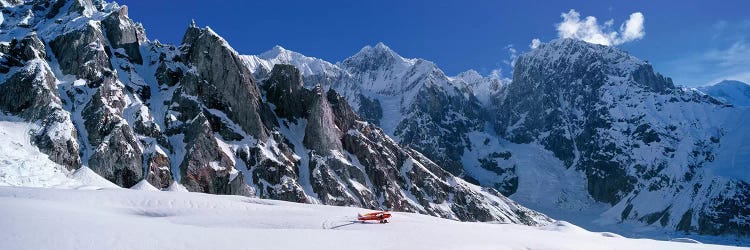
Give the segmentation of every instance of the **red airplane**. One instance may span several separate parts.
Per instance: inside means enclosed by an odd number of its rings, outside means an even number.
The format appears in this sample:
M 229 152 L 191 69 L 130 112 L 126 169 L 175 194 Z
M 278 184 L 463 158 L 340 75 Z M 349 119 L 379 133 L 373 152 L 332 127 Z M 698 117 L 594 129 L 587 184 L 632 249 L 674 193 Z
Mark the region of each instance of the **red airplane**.
M 358 214 L 358 218 L 357 219 L 363 223 L 364 223 L 369 220 L 379 221 L 381 223 L 388 223 L 387 219 L 391 217 L 391 213 L 388 211 L 380 211 L 376 212 L 372 212 L 363 214 Z

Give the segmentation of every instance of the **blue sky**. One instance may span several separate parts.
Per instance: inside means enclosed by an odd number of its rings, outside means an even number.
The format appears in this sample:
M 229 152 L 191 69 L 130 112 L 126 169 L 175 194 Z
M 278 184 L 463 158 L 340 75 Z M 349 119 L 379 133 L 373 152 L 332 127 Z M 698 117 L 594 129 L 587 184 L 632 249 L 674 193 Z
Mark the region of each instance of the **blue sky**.
M 258 54 L 278 44 L 288 49 L 334 62 L 340 61 L 355 53 L 364 46 L 383 42 L 403 56 L 424 58 L 434 62 L 448 74 L 453 75 L 473 68 L 486 75 L 499 68 L 504 76 L 510 76 L 511 69 L 508 63 L 514 49 L 518 54 L 530 50 L 529 44 L 535 38 L 545 42 L 559 37 L 558 26 L 563 21 L 562 14 L 569 14 L 572 8 L 579 14 L 582 22 L 589 16 L 597 17 L 597 27 L 622 36 L 621 25 L 631 18 L 631 14 L 639 12 L 644 17 L 642 37 L 627 40 L 616 46 L 642 59 L 650 61 L 658 71 L 673 78 L 677 84 L 692 86 L 705 84 L 727 78 L 750 82 L 750 1 L 737 0 L 721 1 L 450 1 L 287 1 L 283 0 L 267 1 L 190 0 L 168 1 L 122 0 L 118 3 L 130 6 L 130 17 L 144 24 L 149 38 L 178 45 L 190 20 L 194 18 L 199 26 L 209 26 L 229 41 L 235 49 L 244 54 Z M 611 25 L 604 24 L 611 19 Z

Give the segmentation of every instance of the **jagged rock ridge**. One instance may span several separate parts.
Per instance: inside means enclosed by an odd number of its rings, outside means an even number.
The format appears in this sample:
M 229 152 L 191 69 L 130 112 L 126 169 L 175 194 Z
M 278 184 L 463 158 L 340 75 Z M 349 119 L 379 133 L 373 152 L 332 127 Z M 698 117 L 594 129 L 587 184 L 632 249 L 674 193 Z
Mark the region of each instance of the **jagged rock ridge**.
M 748 175 L 736 172 L 749 168 L 745 149 L 747 129 L 739 125 L 750 117 L 750 110 L 732 107 L 692 89 L 675 87 L 671 80 L 654 72 L 651 65 L 615 48 L 590 44 L 572 39 L 561 39 L 546 44 L 518 58 L 514 70 L 513 80 L 504 91 L 494 98 L 496 118 L 495 123 L 498 134 L 515 143 L 536 143 L 553 152 L 566 168 L 572 168 L 584 174 L 588 193 L 594 200 L 613 205 L 604 215 L 605 219 L 615 221 L 632 220 L 683 231 L 711 234 L 746 234 L 750 231 L 748 203 Z
M 377 127 L 360 118 L 338 92 L 321 87 L 306 89 L 298 70 L 290 66 L 278 66 L 267 72 L 268 79 L 259 84 L 238 53 L 209 27 L 199 28 L 193 23 L 187 28 L 181 45 L 175 46 L 148 40 L 143 27 L 129 19 L 127 7 L 102 1 L 79 0 L 13 2 L 3 7 L 4 20 L 0 25 L 0 70 L 3 90 L 0 100 L 2 111 L 42 125 L 34 137 L 34 143 L 54 161 L 72 170 L 83 165 L 120 186 L 130 187 L 144 179 L 157 188 L 166 189 L 178 181 L 190 191 L 217 194 L 235 194 L 293 201 L 409 211 L 468 221 L 497 221 L 538 225 L 549 223 L 550 218 L 521 206 L 491 189 L 482 189 L 448 173 L 416 150 L 399 145 Z
M 436 159 L 440 166 L 473 182 L 495 189 L 523 202 L 551 210 L 590 211 L 597 214 L 603 213 L 603 220 L 613 224 L 628 222 L 659 226 L 674 230 L 712 234 L 747 234 L 747 214 L 745 201 L 750 153 L 746 150 L 747 130 L 737 124 L 746 124 L 748 109 L 733 107 L 694 90 L 675 86 L 670 79 L 656 73 L 651 65 L 615 48 L 588 44 L 581 41 L 562 39 L 544 45 L 517 59 L 512 81 L 496 76 L 484 77 L 471 70 L 454 77 L 446 77 L 440 70 L 421 59 L 404 59 L 384 45 L 368 46 L 342 63 L 333 64 L 278 47 L 262 55 L 242 57 L 259 78 L 265 78 L 274 64 L 286 63 L 312 70 L 302 72 L 308 88 L 319 84 L 339 91 L 364 119 L 380 125 L 399 142 L 417 149 Z M 602 206 L 613 206 L 606 210 L 594 210 Z M 446 107 L 436 112 L 435 106 Z

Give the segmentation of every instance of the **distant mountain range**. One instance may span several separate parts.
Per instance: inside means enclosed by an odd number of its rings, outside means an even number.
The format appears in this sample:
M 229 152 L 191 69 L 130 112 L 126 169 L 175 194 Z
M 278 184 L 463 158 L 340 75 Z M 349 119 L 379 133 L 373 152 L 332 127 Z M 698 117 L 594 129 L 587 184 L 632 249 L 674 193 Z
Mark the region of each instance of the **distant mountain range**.
M 4 2 L 0 37 L 0 109 L 14 121 L 25 121 L 30 131 L 29 141 L 53 162 L 32 157 L 10 158 L 20 152 L 35 155 L 31 148 L 9 145 L 3 161 L 12 163 L 0 178 L 0 183 L 13 183 L 9 179 L 37 178 L 36 173 L 68 172 L 84 166 L 115 184 L 128 188 L 186 189 L 194 192 L 240 195 L 300 202 L 413 212 L 464 221 L 491 221 L 532 225 L 546 225 L 553 221 L 543 214 L 523 207 L 491 188 L 482 188 L 456 177 L 413 148 L 399 144 L 380 129 L 355 112 L 343 96 L 333 89 L 318 87 L 306 88 L 301 74 L 312 69 L 270 64 L 263 78 L 255 78 L 240 55 L 220 36 L 208 27 L 200 28 L 193 23 L 187 27 L 182 43 L 178 46 L 149 41 L 142 26 L 128 18 L 128 7 L 102 1 L 79 0 Z M 43 181 L 21 182 L 41 186 L 57 186 Z
M 273 64 L 291 64 L 301 69 L 307 86 L 321 84 L 340 92 L 360 114 L 402 143 L 421 151 L 452 173 L 476 184 L 493 188 L 526 205 L 573 220 L 576 213 L 593 214 L 599 223 L 649 225 L 681 231 L 711 234 L 744 234 L 748 226 L 744 218 L 748 218 L 747 201 L 750 164 L 750 138 L 746 138 L 749 110 L 743 107 L 740 95 L 747 85 L 728 85 L 724 83 L 698 90 L 675 86 L 670 79 L 654 72 L 651 65 L 615 48 L 590 44 L 575 40 L 563 39 L 553 41 L 519 57 L 514 68 L 512 81 L 495 76 L 485 77 L 471 70 L 450 78 L 428 60 L 403 58 L 382 43 L 373 47 L 367 46 L 353 56 L 335 64 L 277 47 L 258 56 L 242 56 L 257 78 L 263 79 Z
M 723 102 L 736 106 L 740 106 L 745 107 L 750 106 L 750 86 L 746 83 L 738 81 L 730 80 L 725 80 L 720 82 L 713 85 L 700 87 L 697 89 L 709 95 L 718 99 Z
M 512 79 L 481 75 L 472 70 L 450 77 L 429 60 L 404 58 L 380 42 L 336 64 L 277 47 L 259 55 L 239 55 L 224 39 L 208 27 L 188 26 L 181 45 L 170 45 L 148 40 L 142 26 L 129 18 L 127 7 L 102 1 L 78 0 L 38 1 L 3 1 L 0 33 L 0 111 L 33 127 L 29 140 L 53 162 L 23 161 L 66 172 L 85 166 L 118 186 L 131 187 L 144 180 L 159 189 L 173 188 L 177 183 L 194 192 L 242 195 L 299 202 L 416 212 L 465 221 L 497 221 L 535 225 L 549 224 L 553 219 L 528 207 L 565 219 L 582 220 L 578 214 L 592 215 L 599 224 L 625 224 L 712 235 L 748 235 L 750 227 L 750 115 L 747 84 L 730 81 L 696 89 L 675 86 L 672 80 L 655 72 L 651 65 L 618 49 L 570 39 L 559 39 L 541 45 L 516 59 Z

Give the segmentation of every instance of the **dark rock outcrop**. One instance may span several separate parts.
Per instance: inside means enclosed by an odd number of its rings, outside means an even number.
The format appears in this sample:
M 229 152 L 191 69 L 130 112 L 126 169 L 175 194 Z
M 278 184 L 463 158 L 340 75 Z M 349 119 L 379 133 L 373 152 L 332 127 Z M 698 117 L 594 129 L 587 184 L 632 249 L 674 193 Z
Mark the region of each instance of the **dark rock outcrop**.
M 749 192 L 745 181 L 718 175 L 706 168 L 718 168 L 714 161 L 721 155 L 722 139 L 734 125 L 721 121 L 748 114 L 692 90 L 675 87 L 671 80 L 653 71 L 651 65 L 615 48 L 569 39 L 561 39 L 543 45 L 517 59 L 512 83 L 492 101 L 497 105 L 495 125 L 499 134 L 515 143 L 537 143 L 552 152 L 568 168 L 572 168 L 584 174 L 588 194 L 597 201 L 612 204 L 612 209 L 605 214 L 617 214 L 620 221 L 627 220 L 684 231 L 706 234 L 733 234 L 746 235 L 750 213 L 747 209 Z
M 306 95 L 309 97 L 305 106 L 308 107 L 307 116 L 307 125 L 305 131 L 305 136 L 303 142 L 306 147 L 318 153 L 324 154 L 332 150 L 336 150 L 341 151 L 341 141 L 340 143 L 341 132 L 334 121 L 334 117 L 323 88 L 319 85 Z
M 201 113 L 187 125 L 185 133 L 186 152 L 185 157 L 180 166 L 182 176 L 181 180 L 184 185 L 189 191 L 219 194 L 229 194 L 230 173 L 234 171 L 234 164 L 232 158 L 221 150 L 213 135 L 207 120 Z
M 513 203 L 498 193 L 488 193 L 472 189 L 469 184 L 450 174 L 415 150 L 402 147 L 378 128 L 357 116 L 343 97 L 331 89 L 324 94 L 321 86 L 310 89 L 303 88 L 299 71 L 288 65 L 276 65 L 263 85 L 267 98 L 273 105 L 276 111 L 282 111 L 288 118 L 281 126 L 299 122 L 303 118 L 306 122 L 303 144 L 305 150 L 295 149 L 299 153 L 306 153 L 307 162 L 301 162 L 300 172 L 308 169 L 309 173 L 299 173 L 299 183 L 308 182 L 315 196 L 321 203 L 333 205 L 353 205 L 375 209 L 388 209 L 423 213 L 443 217 L 472 221 L 503 221 L 536 225 L 546 223 L 547 219 L 542 215 Z M 508 204 L 511 210 L 503 212 L 487 203 L 491 200 L 499 204 Z M 437 204 L 450 204 L 448 208 Z M 299 98 L 283 98 L 287 96 Z
M 88 85 L 92 87 L 96 87 L 102 84 L 104 78 L 109 78 L 113 77 L 113 72 L 110 66 L 109 57 L 110 54 L 109 47 L 105 46 L 105 39 L 103 35 L 100 31 L 100 27 L 94 27 L 93 24 L 88 24 L 82 29 L 73 31 L 59 36 L 49 42 L 50 47 L 58 61 L 60 68 L 64 74 L 73 75 L 88 81 Z
M 302 77 L 298 69 L 291 65 L 275 65 L 267 79 L 264 81 L 262 86 L 265 93 L 266 98 L 268 102 L 275 104 L 274 112 L 280 117 L 292 120 L 304 117 L 307 106 L 306 98 L 309 98 L 302 89 L 304 88 Z
M 173 182 L 171 170 L 171 164 L 168 156 L 162 151 L 155 148 L 159 146 L 154 145 L 145 156 L 146 162 L 146 179 L 149 183 L 155 187 L 162 189 L 168 188 Z
M 264 141 L 269 137 L 269 127 L 273 126 L 275 121 L 272 117 L 270 110 L 261 100 L 260 92 L 253 76 L 240 60 L 238 54 L 227 44 L 225 40 L 208 28 L 200 29 L 192 25 L 186 31 L 181 48 L 183 52 L 183 60 L 188 66 L 196 68 L 194 72 L 188 72 L 182 80 L 182 88 L 185 93 L 196 96 L 210 109 L 216 109 L 225 113 L 242 127 L 245 132 L 259 140 Z
M 42 126 L 34 135 L 33 142 L 43 152 L 49 155 L 51 160 L 70 169 L 76 169 L 80 166 L 79 145 L 75 138 L 77 134 L 68 114 L 62 108 L 61 100 L 57 93 L 56 78 L 47 64 L 42 61 L 45 57 L 45 47 L 35 34 L 31 34 L 9 48 L 8 57 L 17 58 L 18 65 L 23 67 L 8 78 L 4 83 L 0 83 L 0 110 L 19 116 L 29 121 L 40 122 Z
M 355 113 L 342 96 L 321 86 L 306 89 L 298 70 L 291 66 L 279 66 L 270 71 L 262 93 L 245 63 L 226 41 L 208 28 L 188 27 L 180 47 L 147 41 L 142 27 L 129 19 L 126 7 L 97 0 L 61 0 L 54 2 L 27 2 L 5 7 L 2 13 L 13 12 L 13 20 L 2 27 L 14 30 L 0 33 L 0 39 L 6 39 L 6 34 L 30 33 L 25 39 L 0 42 L 0 73 L 4 81 L 0 86 L 0 107 L 3 111 L 41 125 L 33 139 L 35 144 L 55 161 L 71 169 L 85 164 L 98 174 L 122 187 L 129 187 L 143 180 L 162 190 L 177 181 L 193 192 L 251 196 L 300 202 L 417 212 L 454 219 L 473 221 L 499 221 L 537 225 L 549 223 L 549 218 L 517 205 L 501 195 L 469 184 L 449 173 L 415 150 L 398 144 L 377 127 L 366 122 Z M 305 78 L 328 85 L 337 79 L 335 75 Z M 439 103 L 427 102 L 432 111 L 438 111 Z M 391 52 L 384 54 L 386 60 L 399 59 Z M 41 39 L 30 31 L 40 29 Z M 383 109 L 373 100 L 373 109 Z M 438 92 L 433 99 L 443 100 Z
M 132 20 L 128 18 L 128 10 L 127 6 L 121 6 L 118 12 L 114 12 L 102 20 L 101 24 L 106 31 L 106 34 L 111 46 L 114 48 L 122 48 L 132 63 L 143 64 L 143 59 L 140 50 L 140 45 L 146 41 L 145 32 L 142 26 L 133 22 Z

